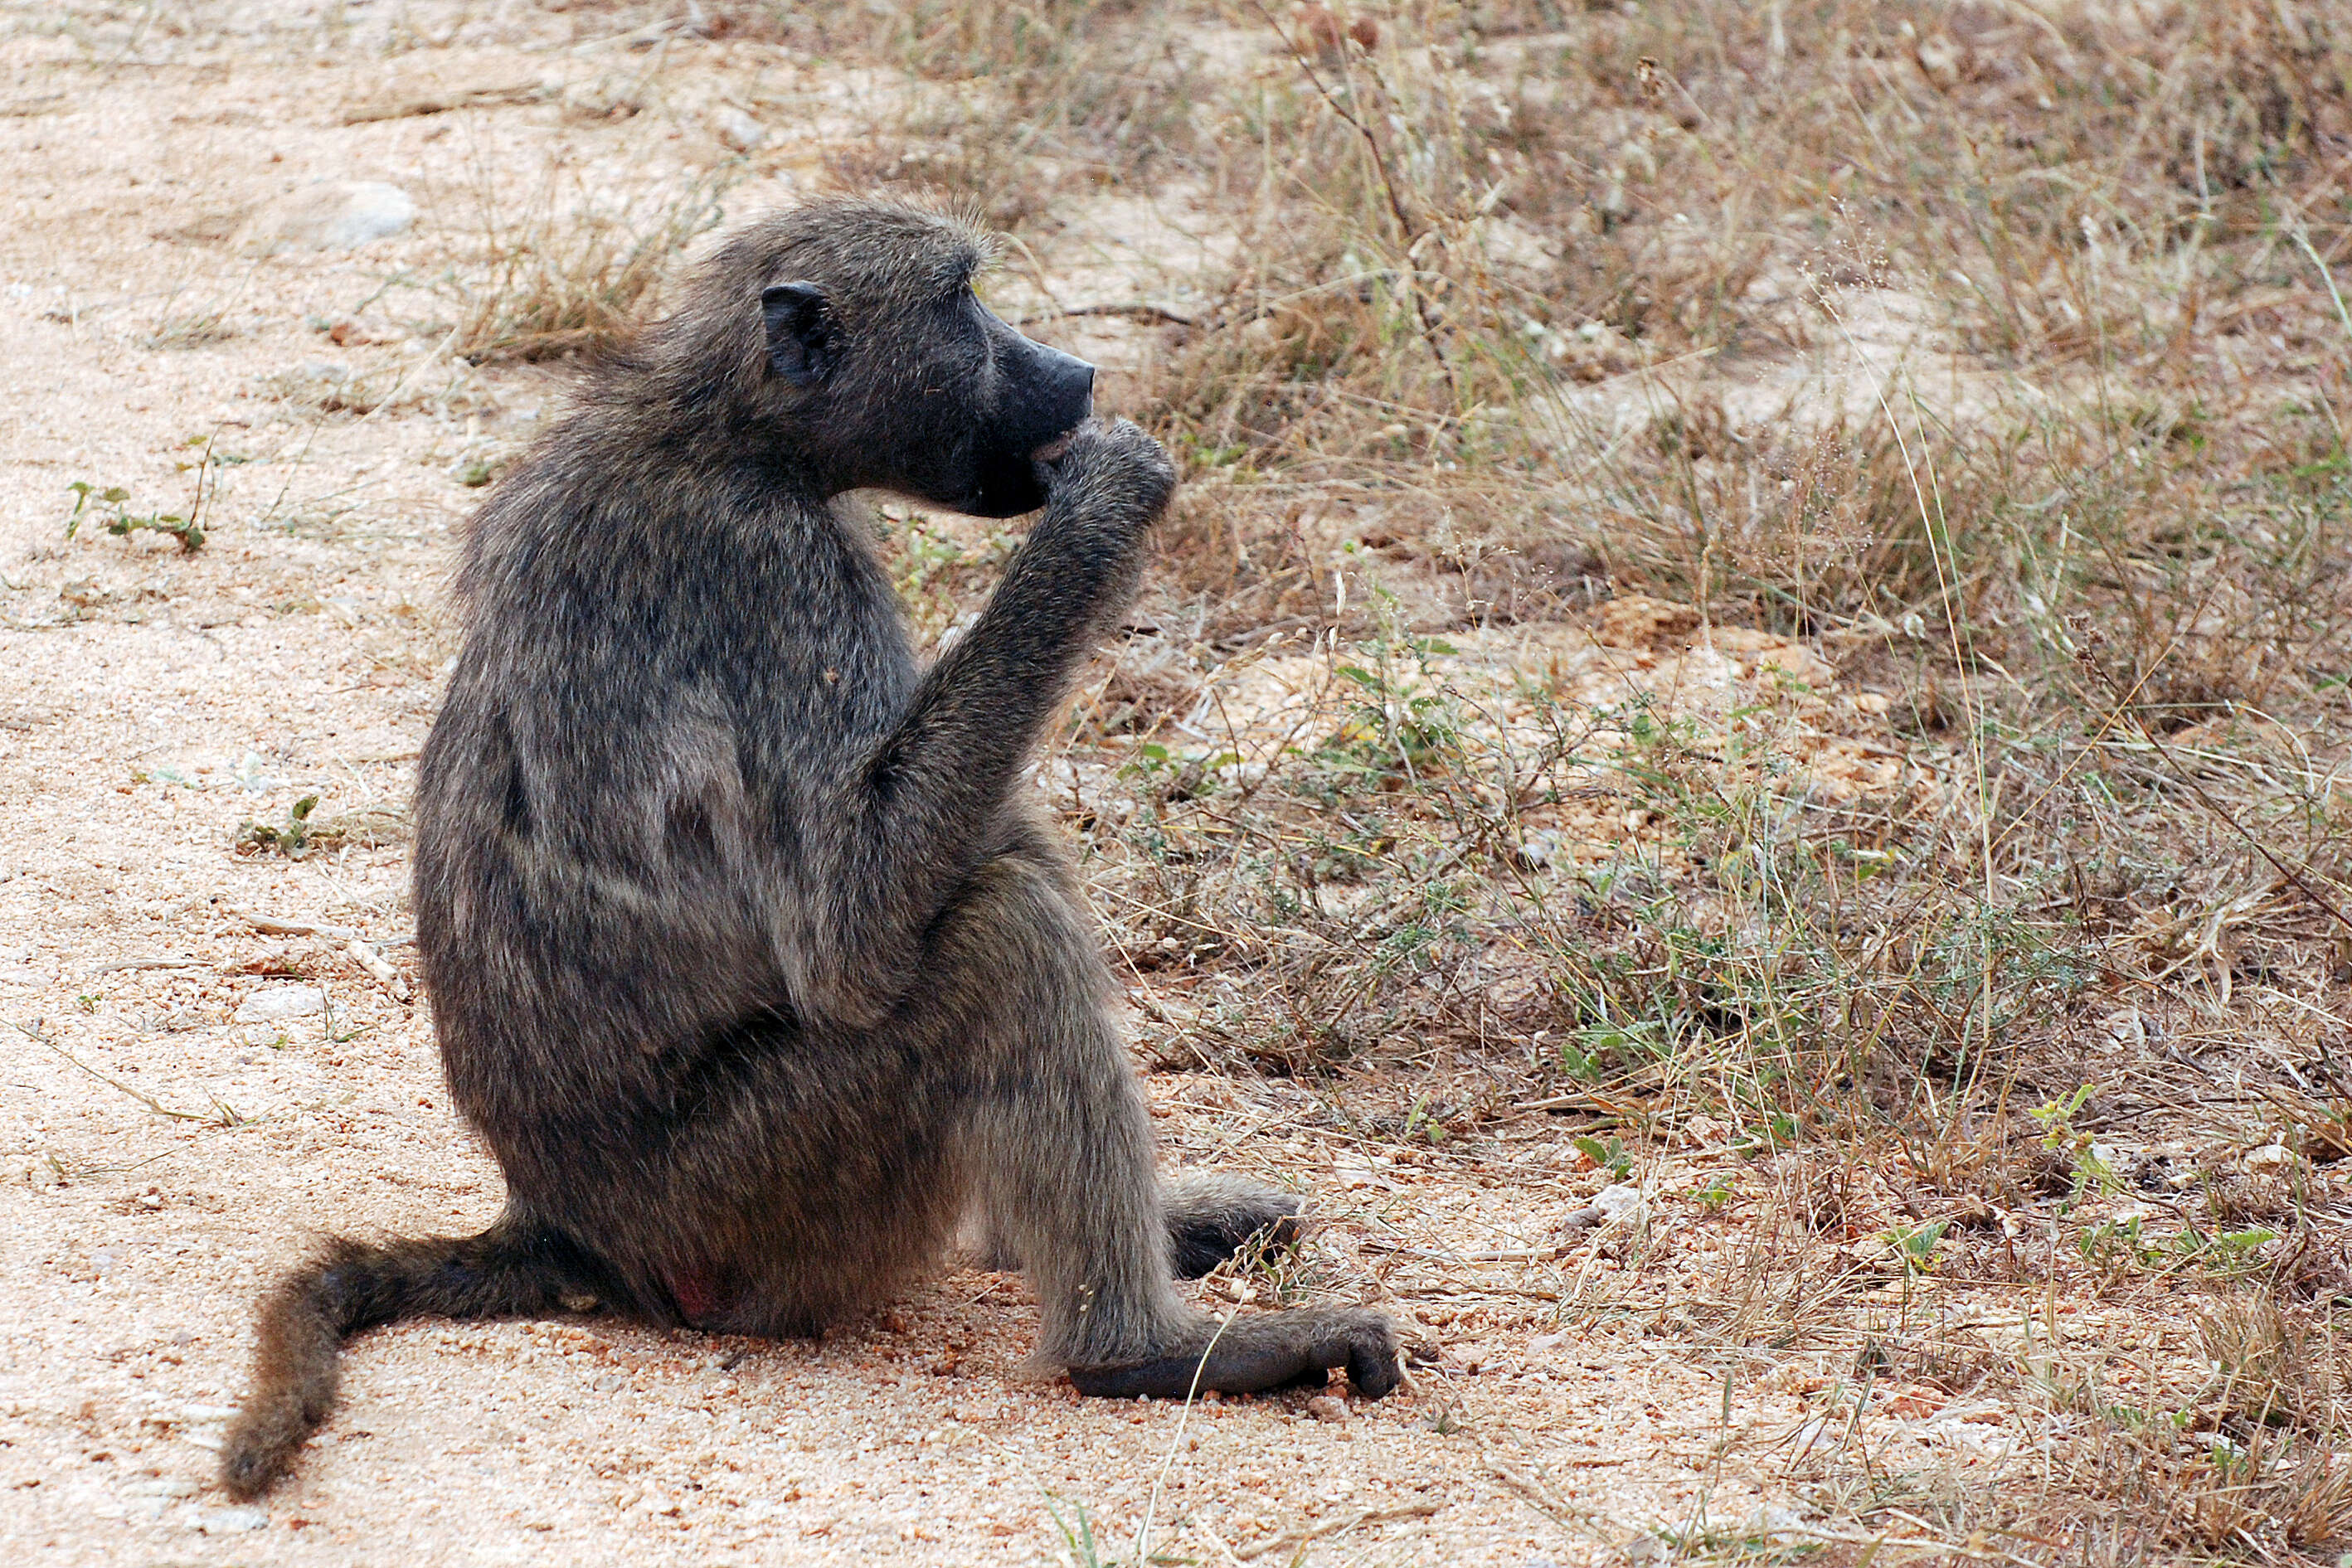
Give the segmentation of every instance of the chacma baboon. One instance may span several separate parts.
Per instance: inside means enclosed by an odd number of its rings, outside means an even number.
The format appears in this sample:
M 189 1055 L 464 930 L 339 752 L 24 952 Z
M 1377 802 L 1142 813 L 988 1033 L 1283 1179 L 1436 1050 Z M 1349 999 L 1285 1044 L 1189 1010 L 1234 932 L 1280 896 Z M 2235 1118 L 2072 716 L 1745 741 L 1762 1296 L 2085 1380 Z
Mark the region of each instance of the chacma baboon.
M 1092 367 L 1027 340 L 985 309 L 972 290 L 985 243 L 961 223 L 899 204 L 835 201 L 778 214 L 731 237 L 698 274 L 680 309 L 591 371 L 575 403 L 475 519 L 457 577 L 466 643 L 420 764 L 414 895 L 420 948 L 453 1102 L 496 1154 L 509 1189 L 505 1213 L 479 1236 L 371 1244 L 338 1239 L 278 1285 L 260 1306 L 254 1388 L 227 1440 L 223 1482 L 239 1495 L 267 1487 L 331 1406 L 343 1337 L 404 1315 L 517 1316 L 601 1302 L 646 1322 L 759 1335 L 805 1335 L 877 1301 L 940 1251 L 968 1210 L 1027 1271 L 1044 1311 L 1040 1359 L 1098 1396 L 1256 1391 L 1341 1368 L 1372 1397 L 1398 1383 L 1396 1343 L 1383 1316 L 1353 1308 L 1243 1315 L 1221 1329 L 1172 1289 L 1298 1210 L 1286 1196 L 1213 1175 L 1160 1184 L 1143 1104 L 1106 1003 L 1109 980 L 1062 845 L 1018 786 L 1076 667 L 1128 601 L 1174 476 L 1164 453 L 1134 425 L 1090 420 Z M 1044 509 L 975 625 L 923 670 L 865 523 L 834 500 L 869 486 L 991 517 Z

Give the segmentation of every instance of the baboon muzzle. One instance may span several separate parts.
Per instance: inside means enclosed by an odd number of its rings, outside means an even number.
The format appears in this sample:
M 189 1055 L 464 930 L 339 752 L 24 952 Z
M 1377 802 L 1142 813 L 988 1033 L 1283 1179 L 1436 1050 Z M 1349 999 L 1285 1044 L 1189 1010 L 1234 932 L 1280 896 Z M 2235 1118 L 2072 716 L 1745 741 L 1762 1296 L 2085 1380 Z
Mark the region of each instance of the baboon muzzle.
M 1041 361 L 1039 379 L 1045 390 L 1040 401 L 1043 413 L 1040 423 L 1049 429 L 1045 438 L 1028 454 L 1033 461 L 1050 461 L 1060 455 L 1071 432 L 1090 414 L 1095 368 L 1090 363 L 1051 349 L 1038 346 L 1036 351 Z
M 1003 398 L 996 421 L 1001 446 L 983 462 L 977 491 L 966 510 L 978 516 L 1004 518 L 1032 510 L 1044 504 L 1046 485 L 1036 465 L 1057 457 L 1068 435 L 1090 415 L 1095 367 L 1087 361 L 1032 340 L 1008 329 L 998 353 Z

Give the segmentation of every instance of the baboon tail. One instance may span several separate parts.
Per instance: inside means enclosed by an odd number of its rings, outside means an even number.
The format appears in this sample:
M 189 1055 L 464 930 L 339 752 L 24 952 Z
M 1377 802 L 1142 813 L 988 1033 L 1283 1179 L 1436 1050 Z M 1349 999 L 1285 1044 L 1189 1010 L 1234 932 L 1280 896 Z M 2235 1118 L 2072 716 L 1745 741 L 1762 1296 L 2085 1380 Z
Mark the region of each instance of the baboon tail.
M 331 1240 L 271 1290 L 259 1306 L 252 1388 L 226 1437 L 219 1476 L 224 1488 L 237 1498 L 253 1498 L 273 1484 L 333 1406 L 341 1340 L 366 1328 L 420 1314 L 474 1319 L 548 1313 L 562 1303 L 592 1305 L 603 1271 L 575 1246 L 553 1231 L 508 1215 L 478 1236 L 395 1240 L 377 1247 L 341 1237 Z

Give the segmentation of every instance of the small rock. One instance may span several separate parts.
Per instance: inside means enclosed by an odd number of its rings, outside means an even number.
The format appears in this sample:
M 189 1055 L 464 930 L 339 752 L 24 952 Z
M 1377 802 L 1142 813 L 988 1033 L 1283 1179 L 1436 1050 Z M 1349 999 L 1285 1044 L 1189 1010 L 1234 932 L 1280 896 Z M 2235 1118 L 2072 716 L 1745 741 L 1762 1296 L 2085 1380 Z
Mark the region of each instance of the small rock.
M 187 1422 L 224 1422 L 233 1418 L 238 1414 L 237 1407 L 204 1404 L 192 1404 L 183 1408 L 181 1419 Z
M 2273 1144 L 2247 1152 L 2243 1161 L 2248 1171 L 2254 1174 L 2272 1174 L 2292 1169 L 2296 1156 L 2282 1144 Z
M 240 1024 L 272 1023 L 317 1015 L 324 1011 L 327 997 L 319 988 L 295 985 L 264 987 L 252 994 L 236 1010 L 233 1020 Z
M 1645 1207 L 1640 1186 L 1635 1184 L 1624 1183 L 1609 1186 L 1594 1197 L 1593 1207 L 1600 1208 L 1607 1218 L 1613 1221 L 1636 1221 L 1643 1215 Z
M 1605 1223 L 1623 1222 L 1628 1225 L 1638 1224 L 1646 1208 L 1637 1184 L 1614 1184 L 1605 1188 L 1588 1205 L 1566 1216 L 1559 1226 L 1563 1237 L 1570 1237 Z
M 1538 829 L 1526 831 L 1517 851 L 1517 860 L 1528 869 L 1541 869 L 1550 865 L 1559 853 L 1562 841 L 1560 833 L 1551 829 Z
M 133 1479 L 123 1488 L 127 1494 L 135 1498 L 163 1498 L 178 1499 L 194 1496 L 201 1489 L 198 1482 L 192 1478 L 181 1476 L 158 1476 Z
M 264 206 L 248 220 L 242 231 L 239 244 L 248 251 L 268 255 L 288 250 L 351 250 L 405 230 L 415 218 L 415 202 L 400 187 L 379 181 L 329 181 L 307 186 Z
M 1967 60 L 1966 50 L 1948 34 L 1940 31 L 1920 41 L 1915 47 L 1915 56 L 1923 72 L 1938 89 L 1948 89 L 1959 83 Z
M 196 1515 L 195 1528 L 203 1533 L 219 1535 L 247 1532 L 265 1528 L 268 1522 L 268 1511 L 257 1507 L 235 1506 L 202 1511 Z
M 1326 1395 L 1316 1396 L 1308 1401 L 1307 1411 L 1316 1420 L 1329 1423 L 1344 1423 L 1351 1419 L 1352 1413 L 1345 1400 L 1334 1396 Z
M 561 96 L 565 114 L 575 120 L 625 120 L 643 111 L 644 105 L 635 91 L 639 83 L 634 78 L 609 74 L 589 82 L 578 83 L 564 89 Z
M 710 121 L 713 133 L 723 145 L 739 153 L 749 153 L 767 141 L 767 131 L 755 118 L 733 105 L 721 105 L 711 112 Z

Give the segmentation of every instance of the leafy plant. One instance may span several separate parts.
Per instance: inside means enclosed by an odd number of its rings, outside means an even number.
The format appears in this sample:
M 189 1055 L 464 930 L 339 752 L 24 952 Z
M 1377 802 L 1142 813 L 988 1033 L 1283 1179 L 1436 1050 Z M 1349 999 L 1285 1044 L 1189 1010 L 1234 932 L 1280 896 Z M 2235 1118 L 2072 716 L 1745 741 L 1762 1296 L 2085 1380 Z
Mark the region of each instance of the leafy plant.
M 294 861 L 303 858 L 312 846 L 313 830 L 310 819 L 320 800 L 318 795 L 308 795 L 298 800 L 289 809 L 284 824 L 275 826 L 249 821 L 243 824 L 236 844 L 240 852 L 274 852 Z
M 65 538 L 72 539 L 84 521 L 96 521 L 110 535 L 122 538 L 138 531 L 154 531 L 174 538 L 184 553 L 194 553 L 204 546 L 207 535 L 194 517 L 157 512 L 142 515 L 131 513 L 125 506 L 131 492 L 117 486 L 100 489 L 89 481 L 76 480 L 68 486 L 77 497 L 65 526 Z

